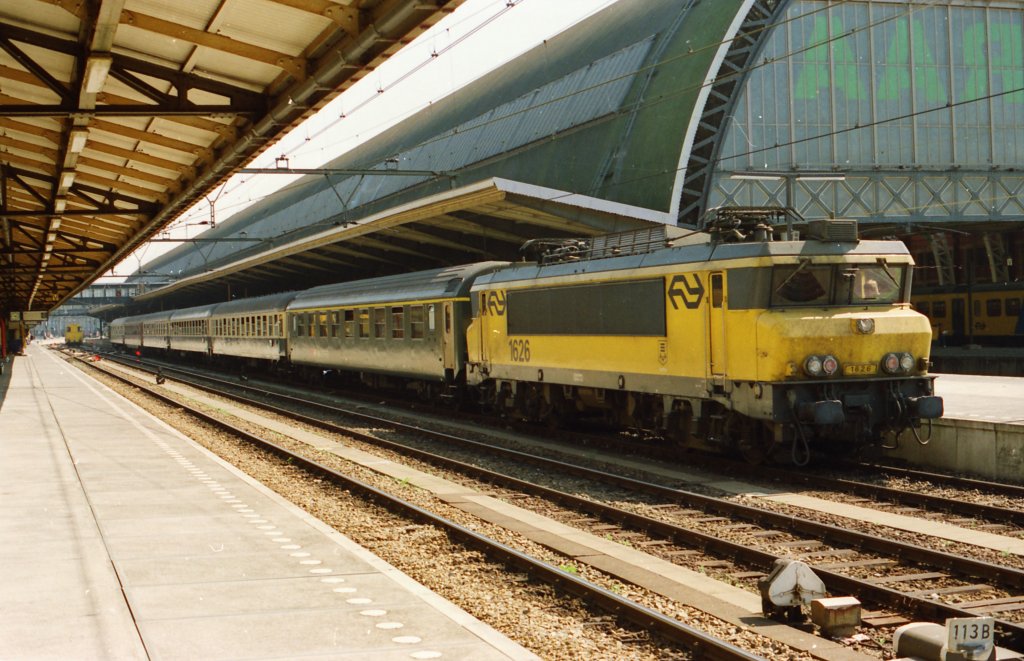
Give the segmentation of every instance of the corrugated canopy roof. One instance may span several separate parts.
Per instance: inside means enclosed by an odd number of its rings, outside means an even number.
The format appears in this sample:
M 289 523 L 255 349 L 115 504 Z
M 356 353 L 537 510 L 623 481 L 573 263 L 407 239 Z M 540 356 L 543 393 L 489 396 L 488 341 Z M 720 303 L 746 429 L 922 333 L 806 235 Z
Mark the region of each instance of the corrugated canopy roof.
M 153 0 L 0 0 L 0 311 L 55 308 L 114 265 L 228 175 L 459 5 L 463 0 L 193 0 L 175 3 Z
M 164 287 L 137 296 L 134 301 L 144 306 L 157 303 L 169 309 L 197 303 L 258 295 L 285 289 L 307 289 L 311 286 L 410 270 L 421 270 L 476 261 L 519 259 L 522 243 L 539 236 L 560 237 L 583 237 L 648 228 L 671 220 L 664 213 L 537 186 L 495 178 L 404 204 L 352 223 L 339 223 L 322 231 L 180 279 Z M 90 313 L 110 318 L 124 313 L 123 308 L 91 309 Z

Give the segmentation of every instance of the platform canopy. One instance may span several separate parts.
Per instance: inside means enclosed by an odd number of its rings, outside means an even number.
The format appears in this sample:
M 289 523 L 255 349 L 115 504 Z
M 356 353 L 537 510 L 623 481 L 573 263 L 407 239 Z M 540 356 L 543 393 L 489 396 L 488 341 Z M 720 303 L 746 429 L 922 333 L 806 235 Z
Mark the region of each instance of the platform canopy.
M 0 0 L 0 314 L 16 310 L 49 310 L 63 303 L 138 247 L 233 172 L 459 5 L 463 0 L 123 0 Z
M 499 178 L 492 178 L 392 207 L 354 223 L 334 222 L 317 232 L 293 240 L 261 243 L 262 249 L 235 260 L 179 278 L 172 283 L 134 297 L 136 304 L 151 305 L 158 301 L 164 308 L 183 307 L 201 301 L 214 301 L 260 295 L 365 277 L 367 273 L 393 273 L 497 259 L 511 261 L 521 258 L 523 244 L 542 236 L 559 239 L 644 230 L 663 225 L 663 214 L 646 209 Z M 95 309 L 90 313 L 110 319 L 124 312 L 121 306 L 112 306 L 110 311 Z

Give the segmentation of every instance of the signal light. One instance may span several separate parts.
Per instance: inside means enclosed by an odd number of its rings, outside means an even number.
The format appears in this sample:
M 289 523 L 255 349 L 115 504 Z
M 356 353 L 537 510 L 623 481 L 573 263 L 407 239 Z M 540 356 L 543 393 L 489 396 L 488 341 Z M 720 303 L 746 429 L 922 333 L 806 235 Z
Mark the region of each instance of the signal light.
M 889 374 L 897 374 L 900 369 L 900 359 L 898 355 L 894 353 L 888 353 L 883 357 L 882 366 L 884 371 Z
M 892 375 L 903 373 L 908 373 L 913 370 L 917 363 L 914 357 L 910 353 L 902 352 L 900 353 L 889 353 L 884 356 L 882 360 L 882 367 L 885 372 Z
M 838 361 L 833 355 L 826 355 L 822 360 L 822 368 L 826 376 L 832 376 L 838 371 L 839 365 Z

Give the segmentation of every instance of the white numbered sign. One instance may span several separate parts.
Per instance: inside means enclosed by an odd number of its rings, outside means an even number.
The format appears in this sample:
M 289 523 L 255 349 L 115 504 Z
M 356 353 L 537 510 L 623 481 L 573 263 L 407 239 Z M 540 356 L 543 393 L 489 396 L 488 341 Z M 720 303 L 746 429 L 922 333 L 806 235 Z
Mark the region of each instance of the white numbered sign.
M 975 659 L 988 659 L 994 647 L 994 617 L 979 617 L 977 618 L 952 618 L 946 620 L 947 636 L 947 650 L 959 652 Z

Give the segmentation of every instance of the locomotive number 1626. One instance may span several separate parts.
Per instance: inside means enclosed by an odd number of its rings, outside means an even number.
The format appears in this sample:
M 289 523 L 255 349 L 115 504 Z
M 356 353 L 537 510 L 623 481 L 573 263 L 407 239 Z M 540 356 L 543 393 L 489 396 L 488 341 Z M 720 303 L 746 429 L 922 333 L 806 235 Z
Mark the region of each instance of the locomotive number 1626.
M 508 341 L 511 361 L 525 363 L 530 361 L 531 356 L 529 340 L 518 340 L 514 339 Z

